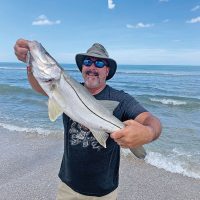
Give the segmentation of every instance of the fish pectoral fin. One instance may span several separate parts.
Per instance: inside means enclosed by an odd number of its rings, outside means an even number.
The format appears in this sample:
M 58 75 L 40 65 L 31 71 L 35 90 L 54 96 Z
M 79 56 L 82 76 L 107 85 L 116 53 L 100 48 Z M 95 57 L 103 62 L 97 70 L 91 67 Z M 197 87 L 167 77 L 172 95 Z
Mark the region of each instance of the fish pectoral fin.
M 56 101 L 51 98 L 51 100 L 49 97 L 48 104 L 48 110 L 49 118 L 51 121 L 55 121 L 63 112 L 63 111 L 59 105 L 58 105 Z
M 100 103 L 102 105 L 106 108 L 113 114 L 113 112 L 115 109 L 119 104 L 119 102 L 117 101 L 103 100 L 98 100 Z
M 141 146 L 137 148 L 130 148 L 130 150 L 136 157 L 140 159 L 144 159 L 146 156 L 146 152 L 143 146 Z
M 105 148 L 106 148 L 106 142 L 109 136 L 109 134 L 108 134 L 104 131 L 94 130 L 90 129 L 90 130 L 95 138 L 99 143 L 100 144 Z

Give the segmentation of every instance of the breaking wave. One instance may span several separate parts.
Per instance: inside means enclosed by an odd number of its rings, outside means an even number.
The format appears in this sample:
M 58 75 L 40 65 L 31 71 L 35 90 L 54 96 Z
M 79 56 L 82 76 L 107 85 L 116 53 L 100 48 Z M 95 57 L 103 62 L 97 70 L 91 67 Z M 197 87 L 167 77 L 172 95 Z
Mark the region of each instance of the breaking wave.
M 185 176 L 193 178 L 200 179 L 200 168 L 198 164 L 193 164 L 192 166 L 188 166 L 187 162 L 186 162 L 183 160 L 178 159 L 178 157 L 180 155 L 180 151 L 179 154 L 179 155 L 177 155 L 176 154 L 175 149 L 174 154 L 169 156 L 163 155 L 157 152 L 151 152 L 147 153 L 147 155 L 145 159 L 146 162 L 152 165 L 170 172 L 175 173 L 181 174 Z M 189 155 L 183 155 L 186 157 L 191 157 L 191 155 L 187 154 Z M 199 154 L 200 156 L 200 153 Z
M 182 105 L 186 105 L 187 103 L 188 102 L 179 100 L 173 99 L 168 98 L 170 99 L 166 98 L 151 98 L 149 99 L 153 102 L 157 102 L 167 105 L 173 105 L 177 106 Z
M 0 127 L 1 127 L 8 130 L 12 132 L 16 131 L 17 132 L 22 132 L 30 134 L 40 135 L 44 136 L 53 135 L 58 135 L 62 133 L 62 131 L 58 130 L 49 130 L 42 128 L 38 128 L 40 127 L 34 128 L 22 127 L 14 125 L 2 123 L 0 123 Z

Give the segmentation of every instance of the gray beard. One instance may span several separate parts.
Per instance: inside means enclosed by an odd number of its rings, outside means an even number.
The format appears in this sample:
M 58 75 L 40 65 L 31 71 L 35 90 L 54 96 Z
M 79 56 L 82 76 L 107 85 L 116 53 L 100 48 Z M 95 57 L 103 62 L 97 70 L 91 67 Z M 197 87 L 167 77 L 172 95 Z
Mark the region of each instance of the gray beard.
M 97 80 L 93 81 L 84 80 L 86 81 L 84 83 L 87 88 L 91 88 L 92 89 L 96 88 L 100 86 L 100 82 L 97 78 Z

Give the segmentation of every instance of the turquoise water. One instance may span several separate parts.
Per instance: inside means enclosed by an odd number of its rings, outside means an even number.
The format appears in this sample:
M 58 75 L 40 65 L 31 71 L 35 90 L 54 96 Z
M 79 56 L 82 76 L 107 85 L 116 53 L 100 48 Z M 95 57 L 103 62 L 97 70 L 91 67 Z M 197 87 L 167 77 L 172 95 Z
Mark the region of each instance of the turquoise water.
M 134 96 L 144 106 L 161 120 L 163 125 L 163 130 L 162 135 L 159 140 L 145 146 L 148 154 L 145 161 L 159 168 L 163 168 L 169 171 L 182 174 L 194 178 L 200 178 L 200 146 L 199 148 L 200 139 L 200 66 L 164 66 L 142 65 L 138 66 L 132 65 L 119 65 L 118 70 L 114 78 L 107 83 L 117 89 L 122 89 Z M 63 134 L 62 118 L 60 118 L 54 123 L 50 122 L 48 118 L 47 104 L 47 98 L 34 92 L 29 85 L 26 76 L 26 66 L 22 63 L 0 63 L 0 129 L 5 128 L 11 131 L 17 130 L 19 135 L 22 132 L 45 135 L 52 134 Z M 82 81 L 81 75 L 75 65 L 61 64 L 63 68 L 67 70 L 77 81 Z

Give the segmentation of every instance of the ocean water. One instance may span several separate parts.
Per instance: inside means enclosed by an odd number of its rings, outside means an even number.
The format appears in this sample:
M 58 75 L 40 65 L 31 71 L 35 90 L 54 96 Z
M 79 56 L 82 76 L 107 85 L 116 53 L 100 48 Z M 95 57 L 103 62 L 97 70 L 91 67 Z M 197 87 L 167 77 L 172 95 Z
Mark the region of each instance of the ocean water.
M 174 173 L 179 173 L 189 177 L 200 179 L 200 88 L 200 66 L 177 66 L 129 65 L 119 65 L 118 70 L 114 78 L 107 83 L 117 89 L 124 90 L 132 95 L 146 108 L 160 119 L 163 125 L 163 131 L 161 137 L 156 141 L 145 146 L 147 153 L 145 160 L 147 163 Z M 57 121 L 53 123 L 48 119 L 47 98 L 33 91 L 28 83 L 26 75 L 26 66 L 22 63 L 0 63 L 0 129 L 3 128 L 9 129 L 11 134 L 15 130 L 18 134 L 26 132 L 28 134 L 40 134 L 45 136 L 51 134 L 63 134 L 63 129 L 61 116 Z M 65 64 L 61 64 L 63 68 L 67 70 L 77 81 L 82 81 L 81 75 L 75 65 Z M 130 153 L 127 151 L 122 151 L 125 154 Z

